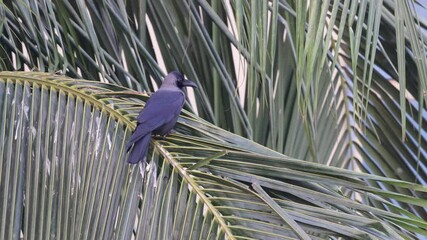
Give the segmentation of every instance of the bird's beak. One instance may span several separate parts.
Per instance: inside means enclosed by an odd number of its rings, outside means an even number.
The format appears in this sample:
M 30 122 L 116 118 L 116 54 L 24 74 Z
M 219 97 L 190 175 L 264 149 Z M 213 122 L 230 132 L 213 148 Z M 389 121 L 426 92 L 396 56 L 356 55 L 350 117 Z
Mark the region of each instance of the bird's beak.
M 197 88 L 197 87 L 196 83 L 190 80 L 184 79 L 181 84 L 182 84 L 182 87 L 190 87 Z

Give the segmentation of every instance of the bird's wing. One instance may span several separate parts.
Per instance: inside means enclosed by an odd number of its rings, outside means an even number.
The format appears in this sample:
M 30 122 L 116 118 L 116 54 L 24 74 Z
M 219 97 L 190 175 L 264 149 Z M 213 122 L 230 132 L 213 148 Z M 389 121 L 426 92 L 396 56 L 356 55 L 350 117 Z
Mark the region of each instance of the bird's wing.
M 183 92 L 179 90 L 175 91 L 165 91 L 159 90 L 150 97 L 145 106 L 143 110 L 137 118 L 137 122 L 142 125 L 146 128 L 153 130 L 158 127 L 171 120 L 179 114 L 183 105 L 185 100 L 185 96 Z
M 177 116 L 178 116 L 184 103 L 184 99 L 185 97 L 183 91 L 165 91 L 159 90 L 152 95 L 147 102 L 144 108 L 141 112 L 137 118 L 138 125 L 129 140 L 126 148 L 129 150 L 131 146 L 142 138 L 156 129 L 164 124 L 173 120 Z

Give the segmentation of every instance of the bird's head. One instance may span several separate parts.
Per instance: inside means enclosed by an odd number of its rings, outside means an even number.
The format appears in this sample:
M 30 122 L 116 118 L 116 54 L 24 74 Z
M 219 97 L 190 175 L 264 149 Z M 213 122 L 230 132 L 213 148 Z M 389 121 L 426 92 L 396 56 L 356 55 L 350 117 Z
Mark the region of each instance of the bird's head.
M 162 85 L 162 87 L 170 87 L 172 86 L 180 88 L 182 90 L 184 90 L 185 87 L 190 87 L 197 88 L 197 86 L 193 81 L 185 79 L 183 75 L 179 72 L 178 71 L 174 71 L 172 72 L 171 72 L 166 76 Z

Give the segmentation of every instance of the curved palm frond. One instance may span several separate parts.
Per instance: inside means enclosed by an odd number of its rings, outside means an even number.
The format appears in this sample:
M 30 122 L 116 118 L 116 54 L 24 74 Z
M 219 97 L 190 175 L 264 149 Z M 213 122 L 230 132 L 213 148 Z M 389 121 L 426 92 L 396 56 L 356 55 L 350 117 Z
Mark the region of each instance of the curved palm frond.
M 347 167 L 424 184 L 426 180 L 425 138 L 423 134 L 426 84 L 425 67 L 425 20 L 420 12 L 425 6 L 423 2 L 391 1 L 355 1 L 343 0 L 307 2 L 303 1 L 207 1 L 163 1 L 157 4 L 150 1 L 129 2 L 106 0 L 94 2 L 68 0 L 64 1 L 3 1 L 0 10 L 4 20 L 1 25 L 1 70 L 38 68 L 43 71 L 63 70 L 68 76 L 106 81 L 138 90 L 153 90 L 162 72 L 163 64 L 168 69 L 180 69 L 201 86 L 195 94 L 196 103 L 193 107 L 201 117 L 225 129 L 254 140 L 261 144 L 293 157 L 340 167 Z
M 427 192 L 425 187 L 407 182 L 335 168 L 290 158 L 207 123 L 185 111 L 178 123 L 178 133 L 163 139 L 154 139 L 149 165 L 145 168 L 127 165 L 124 144 L 134 126 L 132 121 L 147 97 L 125 88 L 109 84 L 71 79 L 63 76 L 40 73 L 2 72 L 0 76 L 0 151 L 1 161 L 0 189 L 3 196 L 0 202 L 0 238 L 18 237 L 21 233 L 27 237 L 71 239 L 92 237 L 128 239 L 134 234 L 137 238 L 210 239 L 268 239 L 307 238 L 322 239 L 328 236 L 346 237 L 359 239 L 374 238 L 416 239 L 418 234 L 427 235 L 427 222 L 395 203 L 411 208 L 427 207 L 427 201 L 369 186 L 364 182 L 369 181 L 383 186 L 396 187 L 421 194 Z M 361 203 L 370 202 L 372 206 Z

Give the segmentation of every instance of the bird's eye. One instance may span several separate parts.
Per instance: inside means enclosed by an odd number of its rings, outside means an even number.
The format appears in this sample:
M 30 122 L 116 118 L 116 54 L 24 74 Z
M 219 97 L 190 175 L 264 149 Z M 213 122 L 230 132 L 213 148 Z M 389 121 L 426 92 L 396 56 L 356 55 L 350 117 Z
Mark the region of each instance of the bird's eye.
M 176 83 L 178 87 L 182 87 L 182 84 L 183 80 L 181 79 L 177 79 L 177 83 Z

